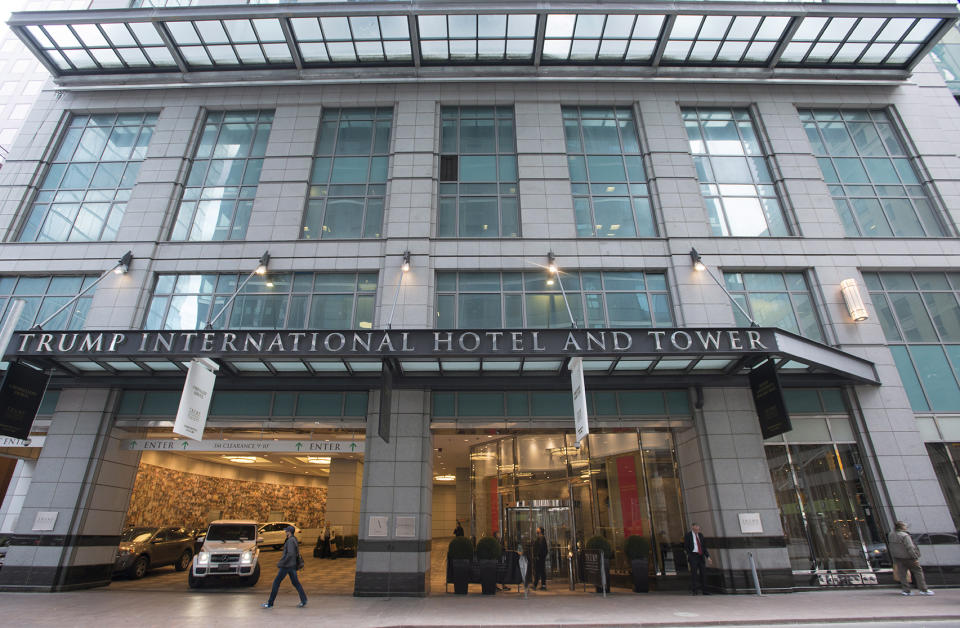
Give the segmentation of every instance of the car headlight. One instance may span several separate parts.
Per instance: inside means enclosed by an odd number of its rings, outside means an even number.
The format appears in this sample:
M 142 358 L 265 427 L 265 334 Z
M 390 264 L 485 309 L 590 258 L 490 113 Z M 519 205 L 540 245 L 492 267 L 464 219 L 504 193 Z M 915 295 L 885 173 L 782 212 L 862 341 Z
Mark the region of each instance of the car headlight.
M 208 552 L 202 551 L 197 555 L 197 561 L 198 565 L 208 565 L 210 561 L 210 556 Z
M 249 550 L 242 552 L 240 560 L 241 564 L 248 565 L 252 563 L 253 559 L 253 552 Z
M 132 552 L 128 549 L 122 549 L 118 551 L 118 556 L 123 557 L 129 556 Z

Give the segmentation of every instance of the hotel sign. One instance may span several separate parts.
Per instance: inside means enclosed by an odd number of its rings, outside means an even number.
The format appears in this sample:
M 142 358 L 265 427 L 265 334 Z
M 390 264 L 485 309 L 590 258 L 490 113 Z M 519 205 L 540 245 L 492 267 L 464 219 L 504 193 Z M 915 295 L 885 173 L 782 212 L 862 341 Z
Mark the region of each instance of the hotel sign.
M 775 330 L 770 328 L 645 328 L 640 329 L 448 330 L 310 331 L 271 330 L 231 331 L 21 331 L 14 334 L 5 357 L 38 357 L 72 359 L 168 359 L 187 360 L 198 356 L 232 358 L 360 358 L 561 356 L 588 355 L 623 356 L 730 354 L 766 354 L 778 351 Z

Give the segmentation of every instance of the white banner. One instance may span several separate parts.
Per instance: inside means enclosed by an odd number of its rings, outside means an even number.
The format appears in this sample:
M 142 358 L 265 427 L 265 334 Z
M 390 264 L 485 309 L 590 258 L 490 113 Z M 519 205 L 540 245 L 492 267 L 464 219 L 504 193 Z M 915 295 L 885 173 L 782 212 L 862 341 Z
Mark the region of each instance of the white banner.
M 355 440 L 289 440 L 207 440 L 141 439 L 130 439 L 123 444 L 125 449 L 137 451 L 172 451 L 238 453 L 297 453 L 309 455 L 329 455 L 357 453 L 364 454 L 364 442 Z
M 576 436 L 576 443 L 579 448 L 579 446 L 583 438 L 589 435 L 588 414 L 584 381 L 582 359 L 581 357 L 575 357 L 570 360 L 569 367 L 571 374 L 571 382 L 573 394 L 573 401 Z
M 174 433 L 196 440 L 202 440 L 205 425 L 207 418 L 216 377 L 215 371 L 220 367 L 207 358 L 194 358 L 191 362 L 186 378 L 173 429 Z

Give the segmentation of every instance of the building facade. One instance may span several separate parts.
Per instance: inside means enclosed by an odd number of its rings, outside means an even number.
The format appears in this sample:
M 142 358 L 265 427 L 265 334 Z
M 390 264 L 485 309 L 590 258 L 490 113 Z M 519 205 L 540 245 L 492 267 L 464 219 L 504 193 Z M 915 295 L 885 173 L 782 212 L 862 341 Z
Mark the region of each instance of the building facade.
M 322 490 L 326 521 L 358 536 L 355 595 L 422 595 L 430 593 L 432 561 L 457 518 L 473 537 L 499 533 L 509 549 L 529 546 L 532 527 L 549 526 L 556 574 L 575 573 L 568 553 L 598 534 L 619 548 L 631 534 L 650 539 L 652 569 L 663 583 L 683 576 L 682 535 L 693 521 L 702 524 L 715 558 L 710 583 L 727 592 L 748 590 L 751 555 L 769 591 L 889 580 L 884 538 L 895 520 L 907 520 L 920 538 L 929 581 L 953 584 L 960 561 L 960 369 L 958 108 L 928 52 L 957 19 L 956 3 L 600 3 L 582 8 L 518 2 L 482 11 L 459 2 L 306 4 L 127 3 L 105 0 L 85 11 L 16 13 L 9 24 L 54 75 L 58 89 L 40 93 L 0 175 L 0 282 L 4 311 L 18 298 L 27 302 L 7 354 L 53 375 L 30 439 L 2 450 L 18 460 L 0 511 L 0 524 L 13 540 L 0 575 L 0 589 L 58 590 L 107 584 L 123 526 L 163 515 L 135 497 L 145 465 L 203 475 L 206 464 L 251 464 L 263 473 L 232 478 L 289 484 Z M 198 356 L 220 365 L 202 444 L 176 440 L 171 430 L 187 365 Z M 792 430 L 764 440 L 748 380 L 751 370 L 774 362 L 792 420 Z M 591 434 L 577 448 L 568 367 L 582 357 Z M 362 452 L 309 456 L 257 443 L 362 443 Z M 70 302 L 130 250 L 130 265 Z M 866 306 L 864 321 L 840 289 L 849 278 Z M 205 442 L 238 444 L 231 458 Z

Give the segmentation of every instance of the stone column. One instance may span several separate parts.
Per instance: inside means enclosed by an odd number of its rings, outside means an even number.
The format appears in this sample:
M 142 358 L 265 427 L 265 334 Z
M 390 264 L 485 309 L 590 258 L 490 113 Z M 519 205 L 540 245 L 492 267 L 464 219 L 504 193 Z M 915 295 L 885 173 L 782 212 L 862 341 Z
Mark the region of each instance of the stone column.
M 389 596 L 424 596 L 429 593 L 432 522 L 432 457 L 428 395 L 426 391 L 394 390 L 390 418 L 390 440 L 386 443 L 377 434 L 378 423 L 379 395 L 371 395 L 371 410 L 368 416 L 360 522 L 360 534 L 354 595 L 378 597 Z
M 37 461 L 30 459 L 22 459 L 17 461 L 15 469 L 9 483 L 0 511 L 0 533 L 14 533 L 16 523 L 19 517 L 26 496 L 29 489 Z
M 343 535 L 358 534 L 363 470 L 364 466 L 363 462 L 356 460 L 332 458 L 328 485 L 325 518 L 330 525 L 343 527 Z
M 676 446 L 683 484 L 688 526 L 697 521 L 702 527 L 714 565 L 708 571 L 708 584 L 722 587 L 725 591 L 742 592 L 753 590 L 748 553 L 754 556 L 764 590 L 790 589 L 794 583 L 777 504 L 764 451 L 764 446 L 749 389 L 718 388 L 703 390 L 704 407 L 694 412 L 694 427 L 678 433 Z M 741 534 L 738 516 L 740 512 L 759 513 L 763 529 L 761 534 Z
M 112 412 L 118 392 L 107 389 L 66 389 L 61 394 L 41 453 L 14 529 L 14 535 L 0 577 L 0 590 L 60 591 L 110 584 L 114 558 L 139 460 L 139 452 L 122 451 L 119 433 L 111 433 Z M 57 513 L 53 530 L 34 530 L 37 513 Z

